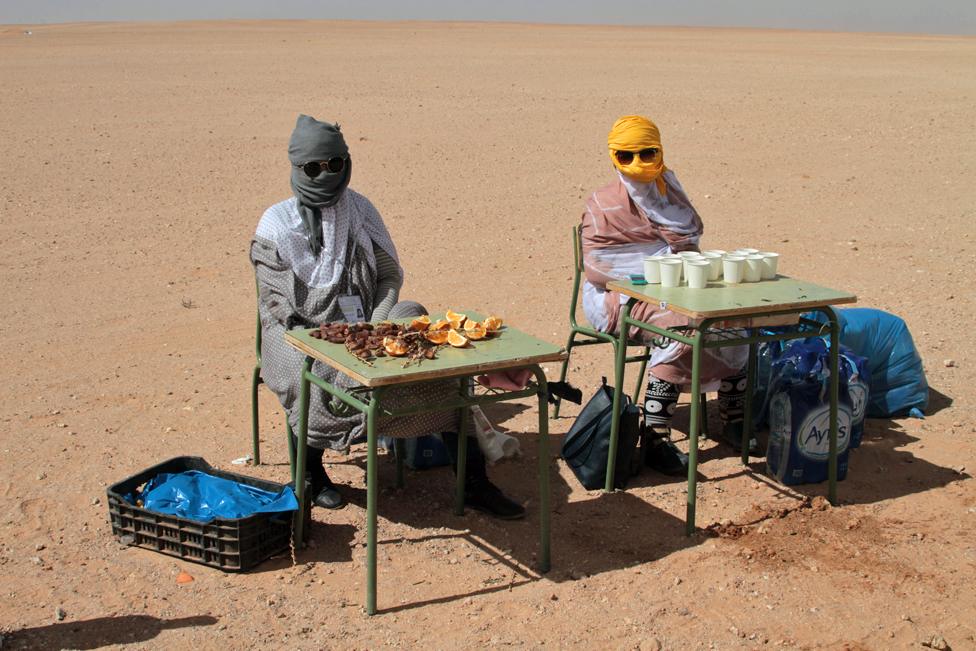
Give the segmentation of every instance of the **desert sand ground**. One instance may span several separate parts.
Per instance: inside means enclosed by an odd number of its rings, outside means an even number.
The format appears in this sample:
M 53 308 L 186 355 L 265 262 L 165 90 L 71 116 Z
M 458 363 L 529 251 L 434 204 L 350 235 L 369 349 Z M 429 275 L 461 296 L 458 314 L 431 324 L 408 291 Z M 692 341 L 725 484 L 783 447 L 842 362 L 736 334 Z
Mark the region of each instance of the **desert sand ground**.
M 976 145 L 976 41 L 972 38 L 731 30 L 410 23 L 230 22 L 177 24 L 89 24 L 0 28 L 0 228 L 4 308 L 0 313 L 2 515 L 0 624 L 7 648 L 411 648 L 546 647 L 671 649 L 750 648 L 902 649 L 927 644 L 976 649 L 975 353 L 972 342 Z M 500 313 L 509 323 L 558 344 L 565 340 L 571 271 L 569 236 L 586 194 L 611 178 L 604 137 L 617 115 L 649 114 L 662 129 L 666 155 L 705 219 L 707 247 L 755 246 L 782 252 L 781 272 L 855 292 L 861 304 L 899 313 L 915 335 L 934 394 L 929 418 L 871 421 L 834 509 L 804 508 L 800 497 L 824 494 L 824 485 L 785 491 L 762 475 L 762 458 L 744 470 L 726 447 L 703 441 L 698 524 L 731 521 L 745 526 L 733 537 L 683 536 L 684 483 L 646 472 L 624 493 L 585 492 L 555 453 L 577 407 L 552 424 L 553 571 L 541 577 L 532 566 L 537 546 L 535 410 L 529 403 L 489 412 L 499 426 L 520 436 L 527 456 L 491 469 L 498 483 L 528 504 L 529 518 L 514 524 L 451 514 L 450 471 L 411 472 L 405 491 L 393 490 L 393 464 L 381 468 L 379 616 L 364 616 L 364 452 L 328 457 L 352 504 L 338 512 L 314 511 L 313 548 L 236 576 L 119 544 L 109 533 L 105 486 L 172 455 L 198 454 L 222 469 L 249 451 L 249 379 L 254 360 L 254 281 L 246 252 L 263 209 L 290 194 L 285 143 L 299 111 L 341 122 L 356 163 L 351 185 L 378 205 L 397 243 L 408 276 L 402 294 L 436 309 L 462 307 Z M 243 471 L 284 482 L 288 472 L 280 408 L 262 388 L 263 465 Z M 570 379 L 589 395 L 611 368 L 608 349 L 574 354 Z M 196 577 L 188 586 L 174 582 L 181 569 Z M 682 407 L 676 425 L 680 438 L 688 418 Z

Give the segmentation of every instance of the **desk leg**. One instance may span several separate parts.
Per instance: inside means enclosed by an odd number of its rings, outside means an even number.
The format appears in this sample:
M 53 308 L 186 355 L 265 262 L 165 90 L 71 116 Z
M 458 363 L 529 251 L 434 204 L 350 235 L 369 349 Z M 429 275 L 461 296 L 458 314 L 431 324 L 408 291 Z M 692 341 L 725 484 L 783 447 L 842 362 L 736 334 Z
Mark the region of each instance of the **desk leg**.
M 701 362 L 703 338 L 703 331 L 709 326 L 706 319 L 696 331 L 692 351 L 691 404 L 689 424 L 688 479 L 687 494 L 686 527 L 685 533 L 690 536 L 695 530 L 697 483 L 698 442 L 701 400 Z
M 748 359 L 747 364 L 747 380 L 744 399 L 743 428 L 741 439 L 741 461 L 743 465 L 748 465 L 749 459 L 749 442 L 752 437 L 753 424 L 752 401 L 757 372 L 758 352 L 758 345 L 754 343 L 749 345 Z
M 379 491 L 377 472 L 377 413 L 382 391 L 379 387 L 373 390 L 365 416 L 367 436 L 367 587 L 366 608 L 368 616 L 376 613 L 377 556 L 377 499 Z
M 539 571 L 543 573 L 548 572 L 551 566 L 550 549 L 550 515 L 549 465 L 550 463 L 548 441 L 547 396 L 547 382 L 544 371 L 538 366 L 534 366 L 532 370 L 536 377 L 538 388 L 538 411 L 539 423 L 538 458 L 539 466 L 538 470 L 540 495 L 539 499 L 540 537 L 540 553 L 538 567 Z
M 831 308 L 826 307 L 822 310 L 829 318 L 830 330 L 829 369 L 830 376 L 829 397 L 830 403 L 829 414 L 830 422 L 829 445 L 828 483 L 828 499 L 832 505 L 837 505 L 838 441 L 838 414 L 839 392 L 839 326 L 836 314 Z
M 300 381 L 298 438 L 292 470 L 292 478 L 299 507 L 295 516 L 294 533 L 294 545 L 296 549 L 302 548 L 304 543 L 304 516 L 306 511 L 305 502 L 308 497 L 305 492 L 306 447 L 307 443 L 310 390 L 309 377 L 314 359 L 307 356 L 303 364 Z
M 459 428 L 457 439 L 456 485 L 455 506 L 454 511 L 456 515 L 464 515 L 464 499 L 466 475 L 467 437 L 468 418 L 470 411 L 469 406 L 460 408 Z M 470 378 L 462 378 L 460 382 L 460 394 L 465 397 L 469 395 L 469 388 Z
M 611 426 L 604 491 L 608 493 L 613 492 L 614 488 L 615 463 L 617 455 L 620 421 L 620 409 L 623 392 L 624 371 L 627 348 L 628 325 L 624 322 L 629 316 L 635 300 L 631 298 L 621 309 L 618 321 L 619 336 L 615 351 L 614 376 L 614 391 Z

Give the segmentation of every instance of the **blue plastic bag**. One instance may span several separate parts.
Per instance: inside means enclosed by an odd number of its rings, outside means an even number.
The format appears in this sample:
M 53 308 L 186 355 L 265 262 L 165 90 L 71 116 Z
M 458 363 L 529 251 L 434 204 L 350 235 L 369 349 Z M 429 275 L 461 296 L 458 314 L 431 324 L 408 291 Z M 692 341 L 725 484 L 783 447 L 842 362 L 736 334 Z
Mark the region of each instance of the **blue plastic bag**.
M 423 436 L 407 438 L 404 442 L 404 461 L 406 466 L 414 470 L 422 470 L 452 465 L 447 448 L 440 434 L 431 434 Z M 395 453 L 395 439 L 391 437 L 382 437 L 381 443 L 384 448 Z
M 770 431 L 767 452 L 767 473 L 785 485 L 822 482 L 828 477 L 830 416 L 829 397 L 829 358 L 827 344 L 820 337 L 792 342 L 778 359 L 773 362 L 768 416 Z M 838 403 L 838 480 L 846 477 L 852 413 L 850 396 L 846 387 L 849 376 L 848 364 L 839 364 L 840 387 Z
M 841 343 L 859 356 L 867 359 L 866 368 L 870 394 L 866 409 L 866 416 L 870 418 L 887 418 L 907 415 L 914 409 L 924 412 L 928 405 L 928 387 L 921 359 L 908 328 L 902 318 L 880 310 L 867 308 L 837 309 Z M 821 314 L 804 315 L 824 323 L 825 317 Z
M 204 523 L 208 523 L 217 518 L 236 519 L 247 517 L 256 513 L 297 511 L 298 507 L 297 498 L 290 487 L 284 487 L 278 494 L 244 484 L 206 474 L 195 470 L 178 473 L 162 473 L 147 482 L 139 494 L 128 498 L 135 504 L 134 497 L 142 500 L 143 508 L 154 512 L 172 515 Z

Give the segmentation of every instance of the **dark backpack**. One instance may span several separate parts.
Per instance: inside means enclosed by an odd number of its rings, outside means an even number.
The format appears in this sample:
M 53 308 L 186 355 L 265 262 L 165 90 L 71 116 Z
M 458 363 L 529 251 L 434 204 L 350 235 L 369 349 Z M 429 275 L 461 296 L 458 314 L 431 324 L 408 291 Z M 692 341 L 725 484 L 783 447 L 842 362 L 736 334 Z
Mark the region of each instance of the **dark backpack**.
M 607 385 L 605 376 L 596 393 L 584 406 L 573 425 L 564 438 L 561 450 L 561 456 L 585 488 L 589 490 L 599 489 L 605 486 L 610 437 L 614 388 Z M 640 456 L 638 452 L 640 409 L 632 404 L 629 398 L 625 396 L 620 405 L 621 414 L 614 477 L 614 488 L 619 489 L 625 488 L 631 476 L 636 475 L 640 467 Z

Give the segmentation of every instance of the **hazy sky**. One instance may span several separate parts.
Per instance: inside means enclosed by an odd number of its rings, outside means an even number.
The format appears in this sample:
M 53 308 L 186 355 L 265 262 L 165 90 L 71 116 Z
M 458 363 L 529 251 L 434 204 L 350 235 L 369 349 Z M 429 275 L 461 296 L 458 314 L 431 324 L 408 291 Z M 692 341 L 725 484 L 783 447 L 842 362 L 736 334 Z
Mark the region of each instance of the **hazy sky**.
M 859 31 L 913 32 L 976 35 L 976 0 L 769 0 L 483 0 L 479 2 L 453 0 L 0 0 L 0 23 L 36 23 L 125 20 L 178 20 L 244 18 L 408 20 L 473 20 L 560 23 L 587 23 L 765 27 Z

